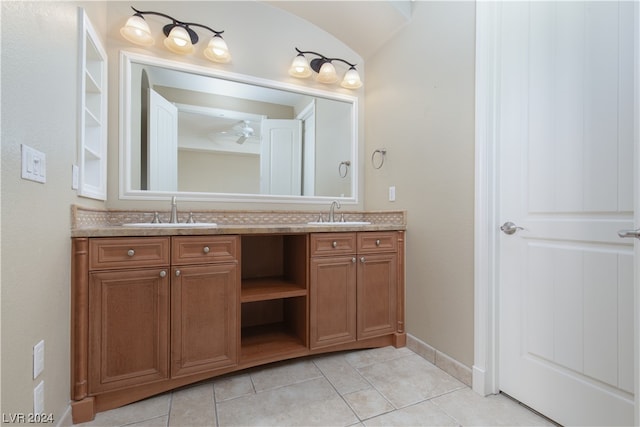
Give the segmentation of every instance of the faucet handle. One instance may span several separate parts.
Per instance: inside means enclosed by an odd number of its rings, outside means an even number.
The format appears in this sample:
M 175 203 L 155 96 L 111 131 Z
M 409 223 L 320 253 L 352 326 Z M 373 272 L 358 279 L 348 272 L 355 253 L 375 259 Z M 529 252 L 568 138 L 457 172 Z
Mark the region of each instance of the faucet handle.
M 189 214 L 188 218 L 186 222 L 187 223 L 191 224 L 196 223 L 195 219 L 193 217 L 193 212 L 189 212 Z
M 324 223 L 324 217 L 323 219 L 322 213 L 320 213 L 318 218 L 317 221 L 318 222 L 322 223 L 323 221 Z
M 345 220 L 344 213 L 341 213 L 340 222 L 345 222 Z
M 156 224 L 162 223 L 159 217 L 159 213 L 156 211 L 155 213 L 154 211 L 154 216 L 151 222 L 151 223 Z

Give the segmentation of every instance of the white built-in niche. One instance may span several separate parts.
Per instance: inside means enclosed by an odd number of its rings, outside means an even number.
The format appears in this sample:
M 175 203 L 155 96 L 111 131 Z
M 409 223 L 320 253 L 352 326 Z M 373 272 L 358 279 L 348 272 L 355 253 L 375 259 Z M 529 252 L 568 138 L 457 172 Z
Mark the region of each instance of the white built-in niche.
M 107 176 L 107 55 L 84 9 L 79 8 L 79 68 L 78 79 L 79 83 L 78 140 L 78 195 L 101 200 L 106 200 Z

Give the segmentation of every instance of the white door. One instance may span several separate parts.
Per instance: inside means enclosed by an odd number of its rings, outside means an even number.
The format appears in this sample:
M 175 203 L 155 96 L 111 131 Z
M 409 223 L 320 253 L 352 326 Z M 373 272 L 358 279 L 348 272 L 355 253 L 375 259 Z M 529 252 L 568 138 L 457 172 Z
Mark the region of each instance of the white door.
M 301 195 L 302 187 L 302 129 L 300 120 L 270 119 L 263 119 L 261 126 L 261 133 L 262 137 L 260 158 L 261 166 L 261 193 L 277 195 Z
M 499 32 L 499 105 L 498 109 L 499 209 L 500 223 L 513 222 L 514 226 L 506 227 L 499 240 L 499 389 L 564 425 L 632 425 L 634 421 L 634 239 L 619 239 L 617 230 L 633 228 L 634 218 L 633 172 L 634 146 L 634 4 L 630 2 L 504 2 L 501 7 L 502 23 Z
M 316 146 L 316 140 L 315 136 L 316 132 L 315 125 L 316 120 L 315 113 L 315 99 L 296 117 L 302 122 L 303 130 L 303 135 L 302 139 L 303 147 L 302 159 L 303 186 L 302 195 L 307 196 L 315 196 L 315 178 L 316 160 L 315 156 Z
M 147 158 L 147 175 L 148 190 L 157 191 L 178 191 L 178 160 L 177 156 L 178 128 L 178 112 L 177 107 L 152 89 L 149 89 L 149 108 Z

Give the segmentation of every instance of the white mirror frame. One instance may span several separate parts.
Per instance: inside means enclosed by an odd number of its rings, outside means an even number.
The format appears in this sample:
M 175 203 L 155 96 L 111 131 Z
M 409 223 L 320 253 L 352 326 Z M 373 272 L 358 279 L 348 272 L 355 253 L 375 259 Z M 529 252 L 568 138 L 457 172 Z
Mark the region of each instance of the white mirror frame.
M 358 204 L 359 151 L 358 145 L 358 97 L 311 88 L 306 88 L 286 83 L 184 63 L 148 56 L 126 51 L 120 51 L 120 80 L 119 123 L 120 128 L 119 159 L 119 198 L 123 200 L 168 200 L 176 194 L 181 200 L 194 201 L 268 203 L 307 204 L 326 204 L 334 199 L 346 204 Z M 247 84 L 299 93 L 312 96 L 352 103 L 352 145 L 351 149 L 352 169 L 351 197 L 271 195 L 227 193 L 179 192 L 136 190 L 131 188 L 132 179 L 131 172 L 131 105 L 127 100 L 131 99 L 131 62 L 139 62 L 180 71 L 193 73 Z

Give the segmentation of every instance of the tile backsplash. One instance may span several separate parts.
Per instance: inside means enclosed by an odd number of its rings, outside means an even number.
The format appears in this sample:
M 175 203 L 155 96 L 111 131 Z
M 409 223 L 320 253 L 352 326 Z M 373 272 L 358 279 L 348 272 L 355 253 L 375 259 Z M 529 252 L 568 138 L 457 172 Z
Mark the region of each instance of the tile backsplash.
M 318 219 L 319 211 L 272 211 L 210 210 L 193 210 L 193 216 L 196 222 L 212 222 L 222 225 L 271 225 L 304 224 Z M 71 214 L 72 229 L 116 226 L 127 223 L 151 222 L 155 212 L 130 210 L 103 210 L 88 208 L 77 205 L 72 205 Z M 384 224 L 406 226 L 406 211 L 344 211 L 340 210 L 337 214 L 344 214 L 345 221 L 368 221 L 374 224 Z M 170 211 L 157 211 L 162 222 L 169 222 Z M 179 215 L 179 222 L 185 222 L 189 215 L 189 211 L 181 211 Z M 323 212 L 325 220 L 327 215 Z

